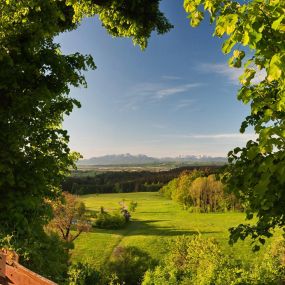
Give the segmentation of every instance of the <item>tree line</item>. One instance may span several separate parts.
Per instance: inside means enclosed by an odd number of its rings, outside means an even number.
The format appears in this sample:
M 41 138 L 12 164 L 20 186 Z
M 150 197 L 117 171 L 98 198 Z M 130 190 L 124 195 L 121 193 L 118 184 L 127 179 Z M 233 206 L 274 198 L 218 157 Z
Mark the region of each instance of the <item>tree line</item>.
M 221 212 L 238 210 L 242 210 L 243 208 L 238 199 L 232 193 L 228 193 L 224 184 L 217 178 L 215 174 L 210 174 L 204 171 L 196 169 L 192 171 L 184 171 L 179 177 L 172 180 L 167 184 L 161 188 L 159 192 L 164 196 L 177 202 L 185 209 L 187 209 L 193 212 Z
M 216 172 L 221 166 L 187 166 L 173 169 L 166 171 L 153 172 L 149 171 L 129 172 L 129 171 L 97 173 L 91 172 L 87 174 L 83 172 L 76 172 L 75 174 L 68 177 L 63 181 L 62 186 L 63 191 L 64 191 L 79 195 L 85 194 L 104 193 L 117 193 L 140 192 L 153 192 L 157 191 L 171 180 L 179 176 L 184 171 L 191 171 L 195 169 L 200 169 L 200 170 L 210 174 Z

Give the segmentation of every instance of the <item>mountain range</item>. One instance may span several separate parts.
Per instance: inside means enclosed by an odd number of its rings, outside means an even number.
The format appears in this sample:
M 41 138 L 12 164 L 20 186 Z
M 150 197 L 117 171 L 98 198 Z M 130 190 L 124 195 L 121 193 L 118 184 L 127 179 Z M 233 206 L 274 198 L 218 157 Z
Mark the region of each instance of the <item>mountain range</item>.
M 227 163 L 227 157 L 222 157 L 200 156 L 190 155 L 174 157 L 170 157 L 156 158 L 141 154 L 139 155 L 132 155 L 128 153 L 126 154 L 106 155 L 98 157 L 93 157 L 89 159 L 82 159 L 77 162 L 78 165 L 136 165 L 150 164 L 169 163 L 180 163 L 184 164 L 191 163 L 204 162 Z

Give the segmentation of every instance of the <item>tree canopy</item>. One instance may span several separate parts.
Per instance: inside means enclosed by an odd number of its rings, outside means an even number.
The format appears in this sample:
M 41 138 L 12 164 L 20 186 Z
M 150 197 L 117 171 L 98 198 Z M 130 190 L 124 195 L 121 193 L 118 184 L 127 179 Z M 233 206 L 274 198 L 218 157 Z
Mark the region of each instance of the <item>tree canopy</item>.
M 80 103 L 69 96 L 71 86 L 77 87 L 81 85 L 87 87 L 83 72 L 89 68 L 96 69 L 92 56 L 78 53 L 66 55 L 61 53 L 59 44 L 54 43 L 54 37 L 60 33 L 76 29 L 83 18 L 98 15 L 103 25 L 112 36 L 129 37 L 143 49 L 147 46 L 147 41 L 153 30 L 160 34 L 167 32 L 172 27 L 159 9 L 159 0 L 152 1 L 144 0 L 112 0 L 108 1 L 96 0 L 29 0 L 15 1 L 5 0 L 0 3 L 0 171 L 0 210 L 1 214 L 0 233 L 0 239 L 8 235 L 12 235 L 14 246 L 17 250 L 21 250 L 29 260 L 40 254 L 34 250 L 34 244 L 40 242 L 44 234 L 43 227 L 51 218 L 52 213 L 49 201 L 57 199 L 60 194 L 60 183 L 74 165 L 74 161 L 79 155 L 71 152 L 68 146 L 69 137 L 66 131 L 62 129 L 63 116 L 70 114 L 74 106 L 80 107 Z
M 77 196 L 71 194 L 67 192 L 63 192 L 63 199 L 59 199 L 52 202 L 53 218 L 50 222 L 47 227 L 49 230 L 54 231 L 58 233 L 62 240 L 66 241 L 67 243 L 71 243 L 80 236 L 82 232 L 86 232 L 90 231 L 91 227 L 86 215 L 86 208 L 84 203 L 79 201 Z
M 247 207 L 247 218 L 251 219 L 256 212 L 258 219 L 255 225 L 243 224 L 231 230 L 231 242 L 250 236 L 264 244 L 263 236 L 268 237 L 272 235 L 272 229 L 277 226 L 284 227 L 285 223 L 285 94 L 285 2 L 281 0 L 260 0 L 242 1 L 220 0 L 184 0 L 184 7 L 190 18 L 190 24 L 194 27 L 198 26 L 205 16 L 215 25 L 214 36 L 224 39 L 222 50 L 225 54 L 232 53 L 228 64 L 234 68 L 243 68 L 244 72 L 240 78 L 241 86 L 237 97 L 245 104 L 250 104 L 250 113 L 241 125 L 240 132 L 244 133 L 249 126 L 253 127 L 258 139 L 248 141 L 245 147 L 241 148 L 237 147 L 229 153 L 229 164 L 228 173 L 225 178 L 229 188 Z M 266 76 L 263 80 L 258 79 L 258 74 L 264 72 Z

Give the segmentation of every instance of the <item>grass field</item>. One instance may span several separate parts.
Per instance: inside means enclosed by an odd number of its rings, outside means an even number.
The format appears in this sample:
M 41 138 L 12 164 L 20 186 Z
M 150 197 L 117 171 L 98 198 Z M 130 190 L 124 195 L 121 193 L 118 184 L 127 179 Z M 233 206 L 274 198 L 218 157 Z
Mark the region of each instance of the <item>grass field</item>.
M 89 195 L 81 196 L 81 200 L 85 203 L 88 209 L 97 210 L 102 206 L 107 210 L 116 209 L 119 207 L 118 202 L 124 199 L 126 204 L 132 200 L 138 202 L 138 206 L 136 210 L 132 215 L 132 220 L 124 229 L 116 230 L 111 230 L 95 229 L 91 232 L 82 234 L 75 242 L 75 248 L 72 254 L 73 261 L 84 261 L 93 265 L 97 268 L 107 262 L 116 246 L 135 246 L 149 254 L 153 259 L 157 260 L 168 251 L 169 245 L 169 240 L 181 235 L 187 235 L 200 234 L 204 237 L 211 237 L 216 239 L 224 250 L 231 253 L 237 258 L 248 262 L 260 253 L 255 254 L 250 251 L 250 241 L 240 242 L 232 247 L 228 245 L 228 228 L 244 222 L 244 213 L 214 213 L 208 214 L 190 213 L 182 209 L 176 203 L 161 196 L 155 192 L 145 192 L 143 193 L 132 193 Z

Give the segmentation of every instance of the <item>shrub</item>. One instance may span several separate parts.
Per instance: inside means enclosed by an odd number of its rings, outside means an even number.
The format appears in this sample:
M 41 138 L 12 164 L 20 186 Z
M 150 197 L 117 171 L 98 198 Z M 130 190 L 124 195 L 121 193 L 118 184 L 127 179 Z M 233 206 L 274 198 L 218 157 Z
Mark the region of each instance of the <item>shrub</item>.
M 90 265 L 86 263 L 82 263 L 80 262 L 78 263 L 73 264 L 69 267 L 68 274 L 68 280 L 66 285 L 94 285 L 99 284 L 100 280 L 100 274 Z
M 125 282 L 120 282 L 119 278 L 114 272 L 112 275 L 111 273 L 111 277 L 110 275 L 107 282 L 108 282 L 108 285 L 125 285 Z
M 223 253 L 218 245 L 214 240 L 208 239 L 203 239 L 199 236 L 194 237 L 179 237 L 171 247 L 169 253 L 154 270 L 149 270 L 145 273 L 142 285 L 162 285 L 166 284 L 173 285 L 185 285 L 189 284 L 194 285 L 223 285 L 227 284 L 236 285 L 269 285 L 284 284 L 285 278 L 285 244 L 284 240 L 275 243 L 269 247 L 263 257 L 256 259 L 251 265 L 246 265 L 239 261 L 235 260 L 230 256 Z
M 122 209 L 120 211 L 123 216 L 125 220 L 125 222 L 129 222 L 131 217 L 131 216 L 128 210 L 124 208 L 120 208 Z
M 135 202 L 132 200 L 129 205 L 128 208 L 129 211 L 131 212 L 135 212 L 136 209 L 138 204 L 139 203 Z
M 222 254 L 216 242 L 211 239 L 204 240 L 200 236 L 188 237 L 184 236 L 177 238 L 171 246 L 170 252 L 160 265 L 153 270 L 146 273 L 142 285 L 183 284 L 192 284 L 194 285 L 209 284 L 215 272 L 224 262 Z
M 263 257 L 256 262 L 252 270 L 251 279 L 256 282 L 251 284 L 268 284 L 266 285 L 275 284 L 284 284 L 285 278 L 285 243 L 284 239 L 274 241 L 265 253 Z
M 150 256 L 145 252 L 135 247 L 116 247 L 111 257 L 110 261 L 108 265 L 108 271 L 110 276 L 116 276 L 117 280 L 116 281 L 120 284 L 136 285 L 141 283 L 143 277 L 145 272 L 150 268 L 154 266 L 154 262 Z
M 102 211 L 97 215 L 97 218 L 93 226 L 100 228 L 109 229 L 118 229 L 123 227 L 126 223 L 125 217 L 118 211 L 113 212 L 112 214 Z

